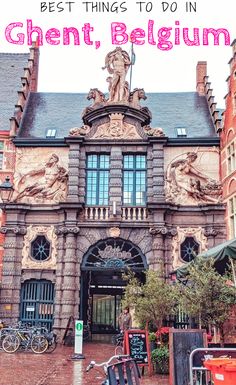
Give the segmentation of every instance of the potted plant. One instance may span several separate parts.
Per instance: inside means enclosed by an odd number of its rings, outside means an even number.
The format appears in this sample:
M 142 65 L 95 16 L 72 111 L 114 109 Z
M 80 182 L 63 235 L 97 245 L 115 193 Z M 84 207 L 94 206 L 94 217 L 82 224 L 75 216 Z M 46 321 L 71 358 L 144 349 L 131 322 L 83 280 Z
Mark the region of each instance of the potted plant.
M 156 333 L 152 332 L 150 332 L 148 336 L 150 344 L 150 350 L 152 351 L 157 347 L 156 338 Z
M 169 351 L 168 346 L 163 345 L 155 349 L 151 352 L 151 357 L 153 364 L 157 365 L 156 366 L 156 373 L 161 374 L 168 374 L 169 372 Z

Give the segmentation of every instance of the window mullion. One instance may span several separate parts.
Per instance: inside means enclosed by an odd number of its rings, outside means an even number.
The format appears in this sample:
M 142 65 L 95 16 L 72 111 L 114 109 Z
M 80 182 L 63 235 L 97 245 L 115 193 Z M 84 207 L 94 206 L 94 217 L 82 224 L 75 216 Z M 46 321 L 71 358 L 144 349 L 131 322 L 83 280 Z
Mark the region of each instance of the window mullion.
M 99 206 L 99 197 L 100 199 L 99 195 L 100 191 L 99 193 L 100 176 L 100 171 L 98 168 L 96 171 L 97 176 L 96 187 L 96 205 Z
M 136 156 L 134 156 L 134 163 L 133 178 L 133 205 L 136 206 Z

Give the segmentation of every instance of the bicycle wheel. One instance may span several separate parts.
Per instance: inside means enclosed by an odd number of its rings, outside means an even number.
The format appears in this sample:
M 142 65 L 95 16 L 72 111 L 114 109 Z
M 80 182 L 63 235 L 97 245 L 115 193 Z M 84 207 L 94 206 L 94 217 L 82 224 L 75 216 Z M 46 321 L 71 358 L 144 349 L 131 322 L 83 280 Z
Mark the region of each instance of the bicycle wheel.
M 48 343 L 48 347 L 46 352 L 48 353 L 52 353 L 56 348 L 57 347 L 57 343 L 56 340 L 54 340 Z
M 44 353 L 48 348 L 48 342 L 46 338 L 42 335 L 36 335 L 32 337 L 31 344 L 31 349 L 34 353 L 39 354 Z
M 5 337 L 2 341 L 2 346 L 3 350 L 7 353 L 13 353 L 17 351 L 20 346 L 20 339 L 17 335 L 11 334 L 9 334 L 5 336 Z
M 123 346 L 119 345 L 117 347 L 116 345 L 115 351 L 115 355 L 123 355 L 124 354 L 123 350 Z

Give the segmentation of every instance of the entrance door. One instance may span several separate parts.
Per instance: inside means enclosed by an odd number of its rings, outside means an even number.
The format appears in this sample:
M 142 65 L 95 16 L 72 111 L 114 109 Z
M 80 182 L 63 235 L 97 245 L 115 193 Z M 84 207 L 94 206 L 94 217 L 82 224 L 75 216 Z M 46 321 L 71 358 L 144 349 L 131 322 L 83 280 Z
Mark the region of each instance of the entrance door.
M 119 238 L 109 238 L 99 241 L 90 247 L 83 258 L 81 269 L 82 270 L 81 279 L 80 304 L 80 316 L 91 328 L 92 334 L 101 333 L 105 334 L 118 332 L 118 318 L 121 306 L 121 299 L 125 288 L 126 282 L 123 278 L 123 273 L 130 270 L 134 272 L 136 277 L 143 283 L 145 279 L 144 271 L 147 269 L 147 264 L 146 259 L 139 248 L 129 241 Z
M 119 326 L 118 323 L 118 317 L 120 313 L 121 309 L 121 299 L 123 297 L 119 294 L 102 294 L 92 294 L 92 333 L 105 333 L 103 334 L 113 333 L 113 334 L 117 331 Z
M 30 280 L 23 283 L 21 290 L 21 306 L 20 317 L 21 321 L 35 325 L 46 326 L 51 331 L 53 320 L 53 313 L 54 291 L 54 285 L 52 282 L 44 280 Z

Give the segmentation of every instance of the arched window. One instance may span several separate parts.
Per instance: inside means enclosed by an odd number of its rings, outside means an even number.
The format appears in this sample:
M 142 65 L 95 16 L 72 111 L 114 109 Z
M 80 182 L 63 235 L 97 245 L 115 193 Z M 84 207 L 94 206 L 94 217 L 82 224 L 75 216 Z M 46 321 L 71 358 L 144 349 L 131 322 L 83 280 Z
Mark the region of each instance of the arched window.
M 184 241 L 181 243 L 180 248 L 181 259 L 186 262 L 190 262 L 191 261 L 198 255 L 199 251 L 199 243 L 196 242 L 194 238 L 195 237 L 186 237 Z
M 44 235 L 38 235 L 32 243 L 31 246 L 31 254 L 32 258 L 38 261 L 43 261 L 49 258 L 50 254 L 50 243 Z

